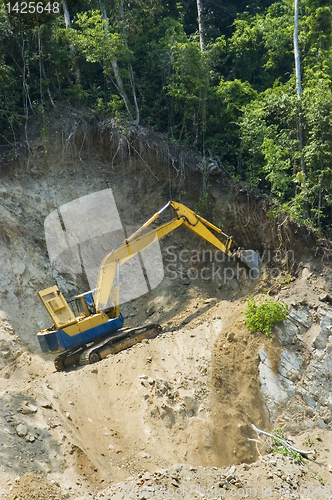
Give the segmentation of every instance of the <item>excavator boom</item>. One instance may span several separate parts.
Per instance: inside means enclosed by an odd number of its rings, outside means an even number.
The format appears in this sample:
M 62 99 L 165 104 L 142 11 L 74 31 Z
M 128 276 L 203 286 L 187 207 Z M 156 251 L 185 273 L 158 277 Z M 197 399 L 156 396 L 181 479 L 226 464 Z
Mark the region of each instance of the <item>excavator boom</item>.
M 181 225 L 183 225 L 218 249 L 222 251 L 230 257 L 234 256 L 240 258 L 249 268 L 253 269 L 253 277 L 257 277 L 258 269 L 258 260 L 256 252 L 252 250 L 242 250 L 238 249 L 233 239 L 224 233 L 216 226 L 206 220 L 182 204 L 170 200 L 160 211 L 156 213 L 134 233 L 122 243 L 122 245 L 105 256 L 101 264 L 98 275 L 95 302 L 96 312 L 104 311 L 108 306 L 110 299 L 112 304 L 115 304 L 115 316 L 119 315 L 118 281 L 116 286 L 112 287 L 118 270 L 124 263 L 137 254 Z M 176 217 L 170 221 L 140 236 L 143 230 L 147 229 L 149 225 L 157 219 L 164 210 L 169 207 L 172 207 Z M 209 228 L 222 235 L 227 240 L 223 242 L 212 233 Z

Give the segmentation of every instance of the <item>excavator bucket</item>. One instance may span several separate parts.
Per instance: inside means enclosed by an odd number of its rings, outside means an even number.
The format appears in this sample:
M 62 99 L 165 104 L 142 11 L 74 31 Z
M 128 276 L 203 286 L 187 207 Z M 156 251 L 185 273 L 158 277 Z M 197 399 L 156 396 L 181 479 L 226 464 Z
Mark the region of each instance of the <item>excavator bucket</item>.
M 259 272 L 258 263 L 259 262 L 258 255 L 254 250 L 249 250 L 239 249 L 237 252 L 239 259 L 245 264 L 253 271 L 250 273 L 252 278 L 256 278 L 259 276 Z

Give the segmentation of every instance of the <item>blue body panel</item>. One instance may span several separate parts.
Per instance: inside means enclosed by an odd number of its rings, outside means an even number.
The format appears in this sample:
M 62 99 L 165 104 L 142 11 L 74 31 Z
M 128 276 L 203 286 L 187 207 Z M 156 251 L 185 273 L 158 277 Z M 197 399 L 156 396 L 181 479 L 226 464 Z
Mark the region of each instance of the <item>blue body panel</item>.
M 81 346 L 113 333 L 122 328 L 124 321 L 124 317 L 120 314 L 117 318 L 110 319 L 106 322 L 102 324 L 72 336 L 70 336 L 63 330 L 53 331 L 42 335 L 38 335 L 38 338 L 42 351 L 46 353 L 54 353 L 63 351 Z

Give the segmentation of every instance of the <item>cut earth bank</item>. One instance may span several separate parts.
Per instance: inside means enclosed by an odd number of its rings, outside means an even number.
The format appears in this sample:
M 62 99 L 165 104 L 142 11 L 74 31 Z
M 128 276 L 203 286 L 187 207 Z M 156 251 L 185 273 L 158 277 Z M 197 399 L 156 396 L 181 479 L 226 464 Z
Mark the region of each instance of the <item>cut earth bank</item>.
M 194 209 L 201 192 L 201 175 L 195 159 L 176 149 L 165 152 L 165 144 L 156 136 L 140 129 L 125 136 L 115 129 L 89 130 L 72 117 L 65 123 L 60 119 L 54 121 L 47 159 L 41 139 L 31 141 L 29 154 L 23 154 L 1 169 L 0 272 L 1 339 L 0 347 L 0 417 L 1 421 L 0 488 L 2 498 L 127 498 L 129 493 L 143 499 L 142 487 L 148 485 L 154 495 L 162 487 L 190 498 L 244 496 L 278 498 L 282 495 L 328 496 L 328 487 L 331 483 L 332 445 L 332 331 L 330 242 L 318 242 L 312 232 L 287 220 L 268 219 L 266 202 L 233 185 L 220 172 L 210 176 L 210 218 L 243 247 L 257 249 L 262 257 L 260 280 L 249 280 L 235 262 L 198 261 L 177 258 L 174 267 L 170 251 L 178 256 L 195 249 L 200 256 L 209 246 L 182 228 L 161 241 L 165 276 L 159 285 L 148 293 L 124 305 L 122 309 L 128 327 L 152 321 L 163 325 L 163 334 L 96 364 L 57 374 L 52 361 L 40 353 L 35 332 L 51 324 L 37 296 L 38 290 L 56 283 L 68 297 L 73 288 L 83 293 L 88 287 L 85 276 L 52 270 L 46 248 L 43 222 L 52 211 L 80 197 L 111 187 L 123 226 L 140 225 L 170 199 L 175 199 Z M 290 306 L 286 322 L 275 326 L 272 341 L 260 334 L 250 334 L 244 326 L 243 313 L 248 296 L 265 290 Z M 268 454 L 256 444 L 252 424 L 262 429 L 282 428 L 298 448 L 317 449 L 315 459 L 296 464 L 292 458 Z M 213 279 L 202 280 L 200 269 L 214 265 L 219 268 Z

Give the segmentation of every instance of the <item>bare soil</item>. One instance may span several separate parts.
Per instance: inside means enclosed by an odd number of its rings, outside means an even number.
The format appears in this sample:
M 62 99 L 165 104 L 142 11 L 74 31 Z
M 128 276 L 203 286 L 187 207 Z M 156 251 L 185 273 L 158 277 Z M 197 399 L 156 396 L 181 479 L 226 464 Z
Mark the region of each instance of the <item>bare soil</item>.
M 96 364 L 55 373 L 52 357 L 41 355 L 35 332 L 51 324 L 36 292 L 56 282 L 65 290 L 85 291 L 85 276 L 55 274 L 50 265 L 44 240 L 43 221 L 52 210 L 81 196 L 111 187 L 124 225 L 141 224 L 164 205 L 172 194 L 193 209 L 199 197 L 199 178 L 194 177 L 184 185 L 174 171 L 150 153 L 145 156 L 119 156 L 116 145 L 97 141 L 80 146 L 81 135 L 69 143 L 60 129 L 54 136 L 45 166 L 43 145 L 39 139 L 31 144 L 31 155 L 3 171 L 1 176 L 0 273 L 0 408 L 1 430 L 0 465 L 0 498 L 11 500 L 39 500 L 123 498 L 158 498 L 160 488 L 190 498 L 258 497 L 265 498 L 330 497 L 332 454 L 332 436 L 330 428 L 299 432 L 297 423 L 304 415 L 294 412 L 294 420 L 290 422 L 281 411 L 271 422 L 260 388 L 258 368 L 260 350 L 264 347 L 277 370 L 281 348 L 276 338 L 272 341 L 261 334 L 250 334 L 244 324 L 244 310 L 248 296 L 264 290 L 293 307 L 306 303 L 313 313 L 321 303 L 318 296 L 331 292 L 332 267 L 308 248 L 308 238 L 301 244 L 286 223 L 279 231 L 282 243 L 280 260 L 265 259 L 260 280 L 248 280 L 242 265 L 231 262 L 176 262 L 176 277 L 168 269 L 170 244 L 178 256 L 182 250 L 202 252 L 210 247 L 182 229 L 162 241 L 165 277 L 155 289 L 122 307 L 128 327 L 152 321 L 162 324 L 164 333 Z M 246 247 L 272 252 L 279 232 L 259 208 L 233 201 L 222 192 L 221 179 L 210 180 L 215 201 L 214 222 L 222 221 L 224 229 Z M 258 438 L 251 425 L 267 430 L 282 427 L 298 447 L 317 451 L 314 458 L 298 464 L 291 458 L 270 454 L 253 440 Z M 200 271 L 206 266 L 212 273 L 212 263 L 221 269 L 214 279 L 201 279 Z M 310 346 L 318 326 L 314 323 L 302 340 Z M 287 247 L 285 233 L 295 244 Z M 295 249 L 293 254 L 285 254 L 289 247 Z

